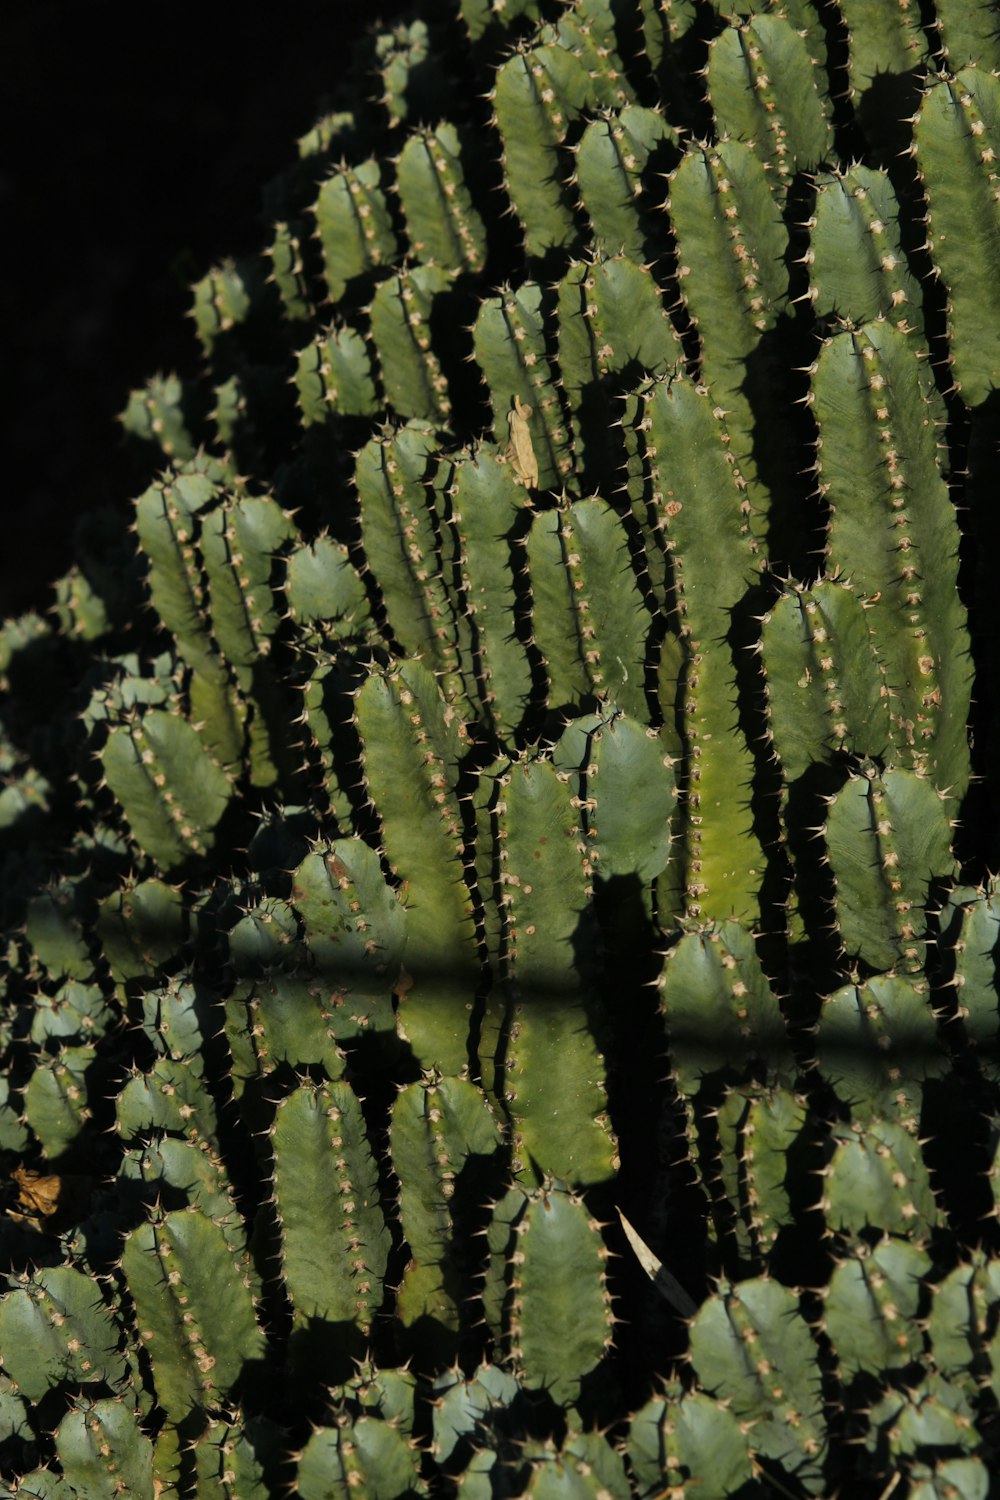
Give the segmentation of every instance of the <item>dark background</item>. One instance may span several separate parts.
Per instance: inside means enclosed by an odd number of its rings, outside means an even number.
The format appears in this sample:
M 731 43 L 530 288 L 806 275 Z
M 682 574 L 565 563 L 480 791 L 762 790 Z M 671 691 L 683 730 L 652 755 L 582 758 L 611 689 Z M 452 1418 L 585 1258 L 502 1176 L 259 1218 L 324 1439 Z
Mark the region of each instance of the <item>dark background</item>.
M 407 8 L 398 0 L 361 5 L 333 0 L 294 0 L 288 4 L 205 0 L 167 5 L 148 0 L 32 0 L 5 7 L 1 33 L 5 63 L 0 103 L 0 312 L 2 345 L 0 405 L 0 618 L 49 604 L 49 584 L 70 566 L 73 523 L 79 511 L 112 504 L 127 514 L 135 480 L 116 419 L 131 388 L 159 370 L 197 371 L 198 353 L 189 317 L 190 283 L 221 258 L 254 250 L 263 240 L 259 211 L 262 186 L 296 156 L 296 140 L 326 107 L 349 69 L 356 40 L 380 15 L 388 24 Z

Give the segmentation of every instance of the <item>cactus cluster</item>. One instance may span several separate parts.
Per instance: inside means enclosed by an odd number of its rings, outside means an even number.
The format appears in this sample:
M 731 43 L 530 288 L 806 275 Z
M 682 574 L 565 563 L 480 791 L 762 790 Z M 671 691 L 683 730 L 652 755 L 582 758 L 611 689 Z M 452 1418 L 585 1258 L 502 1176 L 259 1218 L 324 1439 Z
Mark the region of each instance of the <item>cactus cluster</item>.
M 20 1500 L 255 1500 L 433 1496 L 578 1500 L 855 1495 L 978 1500 L 1000 1492 L 1000 887 L 990 878 L 996 745 L 992 577 L 1000 356 L 1000 11 L 985 0 L 423 0 L 412 20 L 367 40 L 346 95 L 268 190 L 262 254 L 212 269 L 193 290 L 201 376 L 159 376 L 133 395 L 122 420 L 149 473 L 130 536 L 88 517 L 49 614 L 8 621 L 0 632 L 0 862 L 7 1003 L 0 1016 L 0 1484 Z

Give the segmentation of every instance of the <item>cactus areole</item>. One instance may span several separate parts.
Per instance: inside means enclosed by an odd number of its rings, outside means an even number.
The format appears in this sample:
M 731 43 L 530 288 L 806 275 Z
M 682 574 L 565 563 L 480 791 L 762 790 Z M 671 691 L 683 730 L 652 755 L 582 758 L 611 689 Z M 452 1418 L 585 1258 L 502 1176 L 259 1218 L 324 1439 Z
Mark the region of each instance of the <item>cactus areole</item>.
M 318 121 L 265 196 L 269 228 L 259 254 L 210 268 L 192 292 L 200 360 L 133 393 L 122 420 L 148 476 L 129 529 L 88 516 L 51 610 L 0 629 L 0 891 L 6 1000 L 0 1019 L 0 1489 L 20 1500 L 343 1500 L 835 1496 L 978 1500 L 1000 1493 L 1000 1061 L 995 624 L 1000 357 L 1000 10 L 985 0 L 424 0 L 407 23 L 370 34 L 335 110 Z

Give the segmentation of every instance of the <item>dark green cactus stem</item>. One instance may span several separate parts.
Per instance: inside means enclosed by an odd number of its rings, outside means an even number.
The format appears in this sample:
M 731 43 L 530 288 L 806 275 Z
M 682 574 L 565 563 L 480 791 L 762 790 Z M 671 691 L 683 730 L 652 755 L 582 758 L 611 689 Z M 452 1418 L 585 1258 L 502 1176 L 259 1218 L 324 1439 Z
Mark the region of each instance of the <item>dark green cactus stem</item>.
M 576 149 L 576 174 L 581 197 L 594 233 L 594 244 L 607 254 L 624 253 L 630 261 L 641 265 L 654 241 L 643 191 L 643 172 L 665 142 L 675 143 L 676 134 L 661 114 L 636 104 L 597 118 L 587 125 Z
M 734 457 L 749 484 L 757 480 L 757 466 L 754 462 L 754 385 L 765 378 L 765 371 L 749 365 L 749 357 L 773 327 L 788 295 L 787 232 L 772 198 L 766 169 L 751 145 L 724 138 L 716 146 L 688 149 L 671 177 L 668 210 L 677 249 L 677 279 L 681 297 L 700 340 L 702 372 L 732 432 Z M 767 490 L 754 486 L 750 496 L 757 512 L 767 505 Z M 756 531 L 763 531 L 762 515 L 754 521 Z M 713 248 L 705 255 L 706 242 Z
M 948 285 L 948 320 L 955 385 L 972 407 L 984 401 L 996 382 L 998 371 L 995 337 L 998 313 L 996 283 L 982 271 L 996 248 L 998 208 L 993 190 L 995 153 L 1000 132 L 1000 83 L 987 68 L 966 68 L 952 78 L 943 75 L 924 94 L 915 128 L 914 148 L 928 200 L 928 240 L 933 263 Z M 949 235 L 961 235 L 960 224 L 971 237 L 967 255 L 954 256 Z
M 277 1433 L 260 1419 L 247 1421 L 243 1413 L 236 1411 L 228 1421 L 212 1421 L 198 1439 L 194 1452 L 198 1494 L 217 1494 L 224 1500 L 235 1500 L 244 1496 L 249 1500 L 266 1500 L 274 1481 L 275 1460 L 278 1452 Z
M 382 385 L 387 399 L 401 416 L 434 420 L 446 426 L 451 410 L 447 381 L 432 345 L 429 326 L 436 301 L 449 285 L 449 277 L 440 267 L 430 264 L 379 282 L 369 310 L 372 338 L 380 354 Z
M 589 19 L 568 14 L 560 25 L 541 29 L 539 46 L 518 49 L 498 68 L 492 97 L 496 123 L 503 145 L 503 162 L 506 184 L 516 213 L 524 229 L 525 250 L 529 256 L 541 256 L 551 248 L 570 244 L 577 237 L 570 198 L 560 183 L 559 147 L 565 144 L 568 128 L 583 110 L 633 103 L 620 63 L 605 45 L 603 58 L 595 50 L 602 45 Z M 604 7 L 594 6 L 598 16 Z M 601 20 L 611 21 L 607 11 Z
M 329 1496 L 356 1495 L 361 1500 L 374 1500 L 378 1497 L 394 1500 L 418 1492 L 418 1460 L 413 1444 L 393 1424 L 365 1415 L 353 1421 L 316 1429 L 299 1457 L 296 1480 L 297 1489 L 303 1500 L 325 1500 Z
M 528 1193 L 513 1188 L 498 1205 L 490 1242 L 494 1249 L 494 1272 L 503 1282 L 503 1328 L 514 1364 L 526 1388 L 546 1390 L 558 1404 L 571 1405 L 580 1399 L 580 1381 L 598 1365 L 609 1346 L 614 1319 L 604 1281 L 603 1265 L 607 1255 L 597 1224 L 581 1199 L 557 1184 L 547 1184 Z
M 545 511 L 535 516 L 526 543 L 533 636 L 545 670 L 549 702 L 554 706 L 569 705 L 591 697 L 613 699 L 641 719 L 646 713 L 643 666 L 651 623 L 630 565 L 625 534 L 613 509 L 596 499 L 581 501 L 570 507 Z
M 681 1494 L 685 1494 L 693 1475 L 697 1483 L 713 1486 L 719 1493 L 736 1492 L 753 1478 L 753 1465 L 748 1438 L 736 1416 L 724 1405 L 699 1392 L 683 1395 L 677 1388 L 664 1397 L 652 1397 L 633 1419 L 628 1440 L 628 1455 L 641 1495 L 653 1494 L 667 1481 Z
M 162 880 L 153 879 L 124 886 L 107 897 L 102 904 L 97 920 L 97 930 L 104 955 L 117 983 L 124 984 L 131 979 L 154 976 L 159 965 L 168 963 L 183 943 L 187 934 L 187 921 L 181 888 L 171 886 Z
M 778 15 L 757 15 L 753 20 L 723 31 L 710 49 L 707 85 L 720 132 L 754 144 L 777 189 L 784 189 L 795 171 L 815 167 L 825 158 L 831 143 L 829 108 L 821 73 L 814 67 L 805 39 L 789 21 Z
M 504 742 L 511 742 L 528 709 L 532 693 L 531 664 L 512 626 L 516 605 L 512 567 L 514 539 L 525 497 L 512 464 L 485 445 L 474 452 L 462 452 L 455 456 L 444 487 L 448 503 L 449 534 L 454 538 L 454 552 L 446 559 L 451 577 L 459 576 L 453 594 L 465 693 L 470 700 L 478 698 L 482 712 Z
M 207 623 L 208 601 L 195 544 L 198 511 L 218 499 L 219 491 L 208 474 L 193 473 L 170 486 L 155 485 L 137 503 L 136 529 L 149 567 L 149 586 L 152 600 L 166 628 L 172 632 L 193 675 L 195 712 L 210 726 L 208 746 L 225 765 L 239 761 L 243 746 L 243 714 L 234 696 L 225 667 L 212 643 Z
M 979 1386 L 973 1370 L 985 1352 L 989 1361 L 989 1383 L 994 1392 L 1000 1375 L 996 1334 L 990 1328 L 991 1313 L 1000 1298 L 995 1263 L 979 1252 L 969 1263 L 958 1266 L 934 1287 L 929 1318 L 929 1329 L 937 1366 L 944 1376 L 956 1382 L 971 1396 Z
M 463 1201 L 462 1171 L 473 1157 L 490 1158 L 498 1151 L 501 1140 L 500 1128 L 481 1091 L 463 1078 L 446 1078 L 407 1085 L 397 1098 L 392 1111 L 391 1146 L 394 1169 L 400 1183 L 400 1221 L 411 1255 L 399 1293 L 399 1316 L 407 1328 L 428 1317 L 445 1329 L 443 1354 L 454 1351 L 460 1323 L 462 1302 L 469 1300 L 455 1253 L 456 1238 L 461 1236 Z M 429 1340 L 426 1334 L 416 1341 L 418 1349 Z
M 723 1282 L 716 1293 L 704 1302 L 691 1328 L 691 1357 L 701 1384 L 727 1403 L 738 1420 L 754 1423 L 753 1446 L 757 1453 L 775 1460 L 812 1490 L 821 1466 L 825 1439 L 816 1346 L 792 1292 L 775 1281 L 759 1277 L 731 1288 Z
M 876 11 L 864 6 L 863 0 L 844 0 L 844 16 L 850 31 L 850 71 L 852 87 L 860 93 L 871 87 L 880 72 L 901 75 L 919 68 L 927 53 L 927 40 L 919 19 L 903 0 L 895 0 Z
M 92 1115 L 85 1081 L 87 1072 L 96 1063 L 96 1054 L 93 1044 L 76 1047 L 62 1047 L 54 1056 L 41 1057 L 24 1090 L 25 1114 L 32 1131 L 48 1158 L 57 1159 L 73 1144 Z
M 311 316 L 303 244 L 306 231 L 303 220 L 296 219 L 290 222 L 280 220 L 274 224 L 274 237 L 266 251 L 272 266 L 269 281 L 275 285 L 287 316 L 293 322 L 305 321 Z
M 719 1151 L 719 1177 L 710 1184 L 716 1227 L 726 1254 L 726 1240 L 731 1236 L 738 1263 L 759 1269 L 776 1243 L 781 1230 L 796 1222 L 789 1189 L 789 1161 L 806 1132 L 805 1100 L 786 1089 L 765 1089 L 744 1085 L 729 1092 L 715 1114 Z
M 151 1500 L 155 1492 L 153 1473 L 153 1444 L 138 1424 L 138 1414 L 122 1401 L 108 1398 L 77 1406 L 61 1422 L 55 1436 L 55 1445 L 66 1483 L 80 1493 L 109 1498 L 125 1493 L 142 1500 Z
M 932 882 L 948 878 L 954 870 L 950 846 L 950 825 L 942 795 L 920 774 L 894 769 L 879 777 L 871 766 L 863 765 L 861 775 L 852 776 L 830 801 L 823 833 L 836 887 L 837 928 L 844 948 L 850 955 L 859 955 L 876 970 L 888 969 L 898 962 L 904 969 L 915 973 L 923 967 L 922 933 L 912 916 L 927 906 Z
M 387 612 L 391 632 L 407 655 L 427 655 L 433 668 L 453 676 L 457 670 L 456 649 L 443 573 L 438 496 L 426 483 L 436 447 L 433 430 L 428 424 L 413 422 L 382 439 L 372 439 L 357 457 L 356 480 L 360 503 L 361 538 L 367 567 L 378 583 Z
M 351 326 L 321 334 L 299 354 L 296 383 L 303 425 L 309 427 L 326 423 L 336 414 L 347 416 L 374 417 L 379 409 L 371 353 L 362 335 Z
M 134 836 L 163 869 L 170 871 L 208 852 L 212 844 L 214 831 L 232 794 L 231 779 L 201 744 L 196 730 L 186 721 L 154 709 L 139 719 L 111 730 L 103 755 L 104 772 L 109 786 L 118 799 Z
M 197 447 L 191 436 L 185 411 L 190 396 L 178 375 L 152 378 L 143 389 L 133 392 L 121 417 L 122 425 L 129 436 L 149 443 L 169 460 L 183 462 L 194 459 Z
M 499 295 L 482 301 L 473 331 L 475 356 L 490 392 L 495 437 L 500 441 L 507 437 L 511 408 L 530 407 L 525 417 L 538 469 L 538 488 L 547 489 L 565 480 L 573 468 L 569 437 L 561 401 L 546 350 L 546 299 L 540 285 L 528 280 L 516 288 L 504 288 Z
M 996 23 L 991 5 L 984 0 L 974 0 L 971 5 L 964 4 L 962 0 L 938 0 L 936 7 L 940 56 L 947 60 L 948 66 L 956 71 L 970 64 L 977 64 L 989 69 L 995 69 L 1000 61 Z
M 897 1237 L 924 1240 L 941 1220 L 932 1194 L 926 1166 L 912 1137 L 899 1125 L 890 1121 L 873 1121 L 861 1134 L 851 1130 L 835 1130 L 831 1140 L 831 1156 L 824 1170 L 823 1198 L 820 1205 L 832 1230 L 855 1236 L 872 1227 L 882 1227 Z
M 628 373 L 632 381 L 640 371 L 660 374 L 674 367 L 681 355 L 680 342 L 649 269 L 620 254 L 596 257 L 591 263 L 572 262 L 558 290 L 559 366 L 573 415 L 570 425 L 577 464 L 585 478 L 599 479 L 609 467 L 608 432 L 613 419 L 606 393 L 611 377 Z
M 214 1103 L 202 1080 L 189 1064 L 160 1058 L 151 1067 L 126 1078 L 118 1099 L 117 1127 L 124 1139 L 132 1139 L 149 1130 L 157 1130 L 195 1139 L 217 1139 L 217 1116 Z
M 40 1401 L 50 1388 L 65 1380 L 80 1386 L 95 1384 L 121 1389 L 129 1378 L 128 1364 L 120 1350 L 120 1330 L 112 1310 L 96 1295 L 90 1278 L 69 1266 L 59 1266 L 37 1271 L 12 1287 L 0 1304 L 0 1332 L 4 1345 L 4 1367 L 28 1401 Z
M 953 949 L 953 970 L 950 977 L 956 992 L 957 1013 L 970 1040 L 983 1049 L 982 1066 L 994 1071 L 996 1063 L 993 1053 L 1000 1024 L 996 979 L 996 957 L 1000 931 L 1000 913 L 995 882 L 991 881 L 987 890 L 955 888 L 942 912 L 941 929 L 943 940 Z
M 917 1130 L 925 1081 L 941 1074 L 945 1067 L 943 1048 L 925 982 L 896 975 L 878 975 L 863 985 L 847 985 L 826 998 L 820 1016 L 816 1047 L 822 1072 L 862 1126 L 882 1116 L 896 1119 L 911 1131 Z
M 909 268 L 901 243 L 899 204 L 888 173 L 858 166 L 843 174 L 835 172 L 818 176 L 816 205 L 809 226 L 812 231 L 810 249 L 805 257 L 809 276 L 808 294 L 815 312 L 821 316 L 833 314 L 858 325 L 884 316 L 898 325 L 919 326 L 921 299 L 919 287 Z
M 224 1228 L 194 1208 L 159 1214 L 133 1232 L 125 1244 L 122 1263 L 134 1303 L 139 1336 L 154 1368 L 158 1402 L 173 1422 L 179 1422 L 192 1411 L 203 1411 L 217 1404 L 235 1385 L 246 1361 L 261 1357 L 264 1339 L 255 1318 L 248 1254 L 229 1244 Z
M 584 972 L 589 936 L 585 923 L 590 874 L 568 777 L 545 762 L 515 764 L 502 780 L 499 853 L 508 981 L 506 1020 L 496 1055 L 481 1057 L 484 1080 L 490 1083 L 494 1066 L 502 1101 L 513 1124 L 514 1173 L 558 1178 L 573 1185 L 589 1185 L 611 1177 L 616 1159 L 603 1082 L 605 1067 L 589 1026 Z M 553 1081 L 550 1060 L 559 1058 L 560 1078 Z
M 337 1358 L 359 1352 L 381 1298 L 390 1239 L 379 1199 L 378 1177 L 367 1141 L 359 1100 L 344 1080 L 313 1088 L 304 1084 L 278 1103 L 271 1135 L 274 1166 L 274 1200 L 281 1241 L 281 1271 L 294 1311 L 296 1329 L 319 1369 L 337 1369 Z
M 568 724 L 552 753 L 556 770 L 580 775 L 579 789 L 587 858 L 593 872 L 603 881 L 635 875 L 646 885 L 662 874 L 674 852 L 671 825 L 676 812 L 677 793 L 673 761 L 663 753 L 661 737 L 615 705 L 609 705 L 606 713 L 583 717 Z M 631 794 L 639 786 L 643 794 L 638 800 Z
M 659 381 L 645 392 L 640 412 L 630 423 L 639 433 L 645 481 L 668 556 L 683 654 L 671 701 L 661 703 L 665 717 L 675 717 L 689 761 L 684 827 L 686 904 L 691 915 L 709 919 L 748 914 L 755 908 L 764 861 L 753 827 L 749 791 L 754 776 L 751 751 L 739 730 L 735 661 L 729 641 L 733 611 L 750 586 L 761 563 L 745 484 L 729 450 L 723 416 L 706 390 L 682 379 Z
M 973 1405 L 938 1377 L 930 1376 L 912 1391 L 886 1394 L 871 1412 L 871 1430 L 866 1445 L 885 1475 L 906 1473 L 913 1493 L 940 1493 L 950 1488 L 963 1495 L 987 1494 L 990 1481 L 988 1470 L 977 1457 L 952 1456 L 975 1447 L 966 1436 Z
M 860 1373 L 886 1372 L 905 1367 L 921 1353 L 923 1342 L 918 1316 L 921 1300 L 921 1283 L 931 1270 L 931 1260 L 922 1249 L 911 1243 L 886 1237 L 872 1248 L 865 1244 L 859 1245 L 856 1253 L 840 1260 L 833 1271 L 825 1301 L 823 1327 L 829 1337 L 844 1377 L 848 1379 Z
M 771 736 L 787 786 L 801 778 L 820 759 L 835 766 L 845 751 L 859 758 L 884 759 L 891 745 L 890 710 L 891 691 L 877 653 L 865 602 L 845 583 L 824 578 L 810 590 L 786 589 L 763 621 L 762 637 Z
M 322 248 L 327 286 L 331 301 L 338 303 L 349 290 L 353 292 L 368 270 L 392 261 L 398 247 L 382 185 L 382 175 L 377 162 L 368 161 L 333 174 L 322 186 L 315 210 L 317 230 Z
M 813 377 L 813 400 L 821 434 L 819 477 L 831 513 L 827 567 L 840 570 L 870 605 L 870 624 L 892 695 L 893 752 L 899 763 L 928 774 L 940 789 L 961 796 L 968 782 L 968 751 L 963 726 L 968 711 L 970 674 L 964 613 L 957 593 L 958 525 L 939 468 L 937 429 L 944 410 L 911 343 L 884 320 L 833 338 L 823 347 Z M 884 611 L 893 617 L 885 641 L 881 639 L 880 623 Z
M 397 164 L 397 186 L 407 224 L 407 232 L 418 258 L 425 263 L 482 271 L 485 259 L 486 237 L 484 224 L 470 197 L 461 162 L 461 141 L 453 126 L 444 121 L 434 132 L 417 132 L 408 139 Z
M 463 749 L 454 712 L 442 700 L 431 675 L 419 664 L 409 664 L 398 673 L 370 675 L 357 694 L 355 714 L 362 744 L 365 787 L 375 806 L 380 809 L 386 857 L 394 873 L 400 878 L 407 915 L 406 961 L 411 974 L 479 972 L 472 900 L 464 878 L 465 864 L 463 830 L 456 788 Z

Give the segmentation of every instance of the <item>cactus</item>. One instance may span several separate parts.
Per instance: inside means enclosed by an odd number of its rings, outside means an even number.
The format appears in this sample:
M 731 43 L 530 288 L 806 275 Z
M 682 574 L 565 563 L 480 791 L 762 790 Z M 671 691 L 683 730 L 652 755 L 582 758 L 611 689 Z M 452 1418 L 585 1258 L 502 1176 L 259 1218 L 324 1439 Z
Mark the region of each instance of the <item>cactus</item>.
M 128 528 L 91 517 L 47 619 L 32 614 L 0 628 L 0 878 L 7 1005 L 0 1017 L 0 1487 L 16 1496 L 379 1497 L 816 1495 L 987 1496 L 998 1464 L 1000 910 L 995 871 L 992 545 L 998 327 L 995 171 L 1000 26 L 981 0 L 874 6 L 857 0 L 427 0 L 360 49 L 354 83 L 267 192 L 261 253 L 208 268 L 192 292 L 197 375 L 160 374 L 129 399 L 122 423 L 149 475 Z

